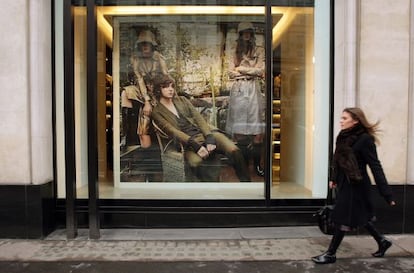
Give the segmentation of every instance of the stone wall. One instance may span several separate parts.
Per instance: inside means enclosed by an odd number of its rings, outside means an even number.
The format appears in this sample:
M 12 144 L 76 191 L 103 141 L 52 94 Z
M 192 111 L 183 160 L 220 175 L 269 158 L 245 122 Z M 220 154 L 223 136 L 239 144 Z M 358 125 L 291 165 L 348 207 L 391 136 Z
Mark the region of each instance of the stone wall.
M 374 122 L 379 120 L 382 131 L 379 136 L 381 141 L 378 147 L 378 152 L 390 184 L 403 184 L 412 182 L 413 172 L 409 162 L 413 162 L 412 153 L 408 153 L 408 148 L 412 146 L 414 140 L 412 130 L 413 117 L 411 108 L 413 107 L 412 86 L 412 63 L 410 66 L 410 42 L 413 38 L 410 34 L 410 21 L 413 28 L 410 16 L 410 0 L 397 1 L 387 0 L 365 0 L 361 1 L 349 0 L 335 1 L 335 89 L 334 136 L 339 132 L 338 122 L 343 107 L 354 106 L 361 107 L 366 113 L 369 119 Z
M 1 59 L 0 68 L 0 82 L 2 89 L 0 93 L 0 113 L 1 117 L 0 130 L 0 184 L 42 184 L 50 181 L 53 176 L 52 111 L 52 95 L 51 88 L 52 80 L 51 52 L 52 47 L 51 38 L 51 3 L 47 0 L 32 1 L 26 0 L 6 0 L 2 2 L 3 9 L 0 10 L 0 26 L 2 37 L 0 44 Z

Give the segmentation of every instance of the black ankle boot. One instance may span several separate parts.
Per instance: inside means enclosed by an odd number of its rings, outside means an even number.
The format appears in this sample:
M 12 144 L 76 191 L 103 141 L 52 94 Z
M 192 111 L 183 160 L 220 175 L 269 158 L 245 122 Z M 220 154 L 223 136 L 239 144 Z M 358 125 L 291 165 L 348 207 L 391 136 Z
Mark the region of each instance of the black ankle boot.
M 256 165 L 255 167 L 255 171 L 258 176 L 264 177 L 264 170 L 260 165 Z
M 320 255 L 313 257 L 312 258 L 312 262 L 313 261 L 317 264 L 324 264 L 335 263 L 336 261 L 336 252 L 344 237 L 345 233 L 345 232 L 341 230 L 339 226 L 335 226 L 335 231 L 330 243 L 328 250 L 324 253 Z
M 370 220 L 365 226 L 365 227 L 373 238 L 377 241 L 378 245 L 378 250 L 374 253 L 372 253 L 372 256 L 377 257 L 383 257 L 388 248 L 389 248 L 392 246 L 392 242 L 388 240 L 381 234 L 376 230 L 372 222 Z
M 335 254 L 331 254 L 328 252 L 326 252 L 322 254 L 314 257 L 312 257 L 312 261 L 316 263 L 317 264 L 326 264 L 335 263 L 336 261 L 336 256 Z
M 379 248 L 375 253 L 372 253 L 372 256 L 377 257 L 382 257 L 384 256 L 386 251 L 392 246 L 392 242 L 384 238 L 385 239 L 381 240 L 378 244 Z
M 241 152 L 245 161 L 247 166 L 249 165 L 249 161 L 251 156 L 252 150 L 251 139 L 247 136 L 243 137 L 239 137 L 237 140 L 237 145 Z
M 253 143 L 253 158 L 255 171 L 258 176 L 264 177 L 264 170 L 261 166 L 261 160 L 262 148 L 262 144 L 260 143 Z

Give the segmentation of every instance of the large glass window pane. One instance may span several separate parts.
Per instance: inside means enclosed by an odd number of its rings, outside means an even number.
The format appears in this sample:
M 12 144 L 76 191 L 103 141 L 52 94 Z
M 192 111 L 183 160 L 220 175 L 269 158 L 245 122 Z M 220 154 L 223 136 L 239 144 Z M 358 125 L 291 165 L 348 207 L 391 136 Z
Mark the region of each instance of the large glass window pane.
M 151 7 L 127 7 L 98 7 L 98 35 L 112 37 L 110 48 L 101 54 L 113 53 L 105 58 L 112 64 L 111 74 L 107 73 L 106 78 L 111 79 L 106 86 L 109 91 L 107 104 L 112 106 L 110 117 L 113 121 L 113 182 L 102 185 L 117 189 L 115 198 L 234 199 L 264 199 L 264 179 L 255 169 L 255 157 L 259 158 L 261 169 L 264 161 L 262 144 L 265 128 L 265 107 L 266 100 L 264 78 L 265 64 L 264 7 L 202 7 L 203 15 L 185 6 Z M 176 94 L 174 114 L 165 107 L 159 83 L 166 75 L 170 78 Z M 249 44 L 236 55 L 237 42 L 245 31 Z M 150 119 L 144 118 L 147 110 L 152 112 Z M 205 156 L 201 153 L 212 147 Z M 253 142 L 256 135 L 259 141 Z
M 273 33 L 272 45 L 273 51 L 273 74 L 274 78 L 273 89 L 273 109 L 272 132 L 273 155 L 272 174 L 272 198 L 299 198 L 311 197 L 311 192 L 304 183 L 312 170 L 311 166 L 312 162 L 309 157 L 312 150 L 313 98 L 313 67 L 314 45 L 314 7 L 300 7 L 279 8 L 275 7 L 272 9 Z
M 64 28 L 63 15 L 63 2 L 61 1 L 55 4 L 55 20 L 54 24 L 56 29 L 55 34 L 55 79 L 56 77 L 55 92 L 56 120 L 55 124 L 56 144 L 56 169 L 57 191 L 58 198 L 64 198 L 66 194 L 65 189 L 65 165 L 64 142 L 65 138 L 64 133 L 64 113 L 63 109 L 64 105 L 64 40 L 63 30 Z
M 97 59 L 98 159 L 100 198 L 157 199 L 263 199 L 265 182 L 271 186 L 271 198 L 319 198 L 324 196 L 327 168 L 329 111 L 329 36 L 327 39 L 329 16 L 329 4 L 309 1 L 304 5 L 284 6 L 286 1 L 275 1 L 271 10 L 272 24 L 272 37 L 265 37 L 265 2 L 251 6 L 231 5 L 221 6 L 196 6 L 180 5 L 180 1 L 163 6 L 141 5 L 120 6 L 129 1 L 119 1 L 115 4 L 102 1 L 97 7 Z M 79 198 L 87 198 L 87 167 L 86 84 L 87 80 L 86 61 L 86 7 L 74 7 L 74 28 L 76 124 L 76 175 Z M 147 139 L 144 126 L 140 126 L 140 111 L 145 112 L 147 102 L 153 114 L 159 113 L 161 88 L 157 80 L 167 74 L 173 81 L 174 90 L 191 109 L 183 112 L 180 107 L 172 121 L 189 137 L 200 130 L 203 135 L 201 142 L 193 143 L 181 135 L 173 132 L 158 119 L 153 125 L 154 115 L 151 115 Z M 202 168 L 193 168 L 186 152 L 201 145 L 214 144 L 223 151 L 223 144 L 218 142 L 220 138 L 226 140 L 227 153 L 211 153 L 209 160 L 203 160 Z M 59 197 L 64 197 L 63 172 L 64 155 L 58 152 Z M 273 83 L 265 83 L 265 59 L 273 57 Z M 270 181 L 264 181 L 261 171 L 271 162 Z M 272 149 L 270 158 L 264 158 L 264 144 L 270 140 Z M 209 142 L 206 131 L 222 133 L 220 137 L 214 136 L 215 142 Z M 265 52 L 265 43 L 271 39 L 272 54 Z M 199 114 L 208 128 L 195 122 Z M 230 153 L 233 147 L 240 151 L 241 158 Z M 57 119 L 61 103 L 57 89 Z M 251 43 L 241 44 L 245 32 Z M 267 111 L 271 111 L 272 120 L 265 120 Z M 145 48 L 152 49 L 155 53 L 145 55 Z M 266 128 L 271 127 L 271 135 L 265 135 Z M 271 110 L 263 107 L 271 100 Z M 314 39 L 318 34 L 324 39 Z M 159 90 L 152 94 L 154 86 Z
M 325 195 L 328 165 L 327 151 L 329 146 L 329 79 L 329 4 L 322 4 L 318 0 L 314 7 L 272 7 L 273 35 L 272 39 L 273 59 L 273 107 L 272 134 L 271 139 L 273 148 L 272 153 L 272 198 L 318 198 Z M 316 34 L 324 35 L 324 39 L 315 39 Z
M 86 36 L 87 27 L 86 26 L 86 15 L 87 13 L 85 5 L 75 5 L 72 10 L 74 35 L 73 39 L 74 65 L 73 69 L 74 73 L 74 95 L 75 144 L 76 172 L 75 176 L 78 195 L 79 198 L 86 198 L 88 193 L 87 144 L 87 112 L 86 97 L 87 93 L 86 89 L 86 51 L 87 47 Z M 55 43 L 55 57 L 56 67 L 55 71 L 56 79 L 56 95 L 55 99 L 56 109 L 56 150 L 57 157 L 56 168 L 58 187 L 58 198 L 64 198 L 66 194 L 65 191 L 65 147 L 64 143 L 65 137 L 64 108 L 65 110 L 64 99 L 64 76 L 63 62 L 64 36 L 69 34 L 63 32 L 63 3 L 59 0 L 55 6 L 55 24 L 56 28 Z

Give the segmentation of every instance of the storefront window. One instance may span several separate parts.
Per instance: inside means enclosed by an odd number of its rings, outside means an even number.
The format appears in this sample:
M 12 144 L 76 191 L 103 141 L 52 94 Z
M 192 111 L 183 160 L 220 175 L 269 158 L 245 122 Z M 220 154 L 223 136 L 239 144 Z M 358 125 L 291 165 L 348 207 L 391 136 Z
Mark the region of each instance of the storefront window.
M 313 133 L 312 132 L 314 100 L 313 90 L 314 72 L 313 62 L 314 54 L 314 7 L 301 8 L 293 7 L 286 8 L 274 7 L 272 11 L 273 31 L 272 43 L 273 55 L 273 91 L 272 150 L 272 193 L 275 198 L 304 198 L 312 196 L 312 192 L 304 183 L 312 172 L 312 161 L 310 157 L 312 150 Z
M 252 6 L 156 5 L 143 1 L 141 5 L 130 6 L 98 5 L 97 10 L 98 169 L 100 198 L 133 199 L 265 199 L 265 185 L 271 186 L 271 198 L 310 198 L 317 197 L 314 183 L 325 183 L 320 181 L 314 182 L 315 169 L 327 168 L 327 159 L 313 164 L 314 143 L 321 140 L 314 133 L 315 121 L 328 123 L 329 115 L 321 119 L 314 110 L 320 99 L 315 96 L 315 8 L 313 2 L 300 7 L 277 6 L 277 0 L 272 8 L 272 37 L 266 37 L 266 19 L 264 2 Z M 77 181 L 79 198 L 87 198 L 87 177 L 85 147 L 87 129 L 84 124 L 86 111 L 82 97 L 86 92 L 83 87 L 88 75 L 82 68 L 85 63 L 86 29 L 85 16 L 74 17 L 75 63 L 75 94 L 79 99 L 76 110 L 77 120 Z M 266 58 L 273 58 L 272 82 L 266 82 Z M 266 52 L 266 42 L 271 39 L 272 52 Z M 264 152 L 270 141 L 273 150 L 269 153 Z M 74 14 L 81 14 L 86 9 L 78 7 Z M 269 172 L 271 181 L 266 181 L 264 172 Z M 60 178 L 59 188 L 65 184 Z
M 136 14 L 132 16 L 112 15 L 113 38 L 114 96 L 114 105 L 119 105 L 114 111 L 114 143 L 121 143 L 114 150 L 114 187 L 162 192 L 173 191 L 172 198 L 248 198 L 263 199 L 264 186 L 262 158 L 265 127 L 265 111 L 266 95 L 264 77 L 265 65 L 264 36 L 264 19 L 263 8 L 257 7 L 261 14 L 232 13 L 228 7 L 211 7 L 209 13 L 188 15 L 189 7 L 170 7 L 172 11 L 164 14 Z M 175 109 L 170 109 L 158 82 L 169 77 L 177 97 L 174 101 Z M 253 47 L 240 54 L 239 59 L 235 60 L 238 39 L 242 39 L 242 35 L 250 35 L 245 44 L 239 46 Z M 146 106 L 152 111 L 151 120 L 145 117 Z M 260 169 L 256 173 L 254 159 Z M 253 142 L 255 137 L 259 139 L 257 144 Z M 216 149 L 207 150 L 214 145 Z

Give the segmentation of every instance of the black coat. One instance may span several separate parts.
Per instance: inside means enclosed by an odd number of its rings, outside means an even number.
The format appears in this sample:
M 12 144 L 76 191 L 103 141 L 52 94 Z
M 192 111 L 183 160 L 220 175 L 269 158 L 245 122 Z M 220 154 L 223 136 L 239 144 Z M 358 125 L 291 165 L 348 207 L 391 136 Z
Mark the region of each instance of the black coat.
M 371 182 L 367 170 L 367 165 L 369 166 L 373 175 L 375 182 L 380 193 L 389 204 L 392 200 L 392 191 L 388 184 L 381 164 L 378 158 L 374 138 L 366 133 L 362 133 L 351 147 L 356 157 L 362 177 L 361 181 L 350 182 L 345 172 L 335 164 L 335 171 L 331 180 L 337 183 L 337 190 L 336 203 L 333 215 L 333 221 L 337 224 L 354 228 L 365 225 L 366 223 L 374 218 L 374 208 L 370 194 L 371 192 Z

